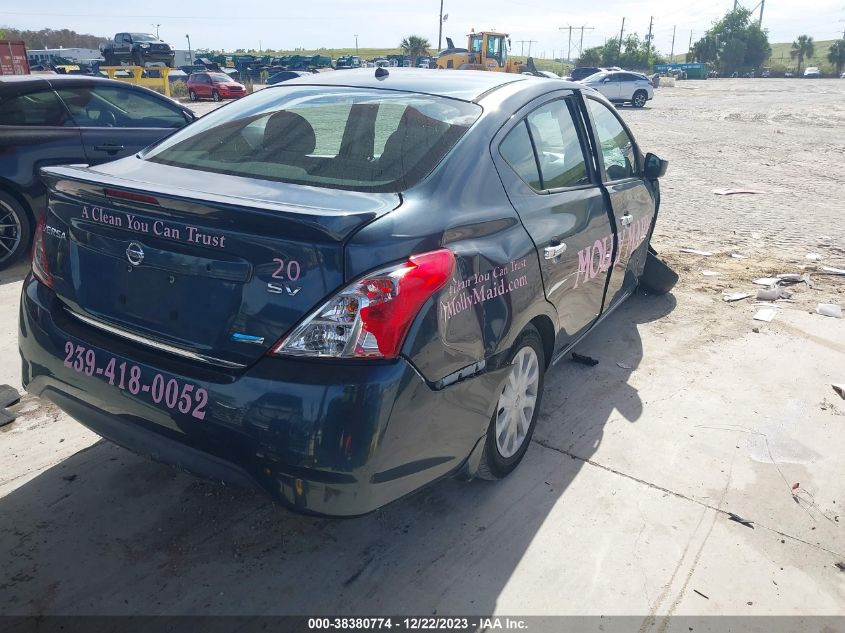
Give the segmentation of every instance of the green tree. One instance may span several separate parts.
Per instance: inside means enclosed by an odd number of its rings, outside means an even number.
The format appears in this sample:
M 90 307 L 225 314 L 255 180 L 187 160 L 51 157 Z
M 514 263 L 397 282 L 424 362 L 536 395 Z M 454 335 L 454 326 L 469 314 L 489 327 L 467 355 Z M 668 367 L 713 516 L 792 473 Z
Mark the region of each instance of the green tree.
M 836 68 L 836 75 L 840 75 L 845 67 L 845 39 L 840 39 L 832 43 L 829 49 L 827 56 L 828 61 Z
M 767 33 L 753 19 L 749 10 L 741 7 L 727 13 L 723 18 L 715 22 L 699 41 L 695 43 L 692 50 L 687 56 L 687 60 L 710 64 L 717 67 L 724 74 L 759 68 L 771 54 Z
M 603 47 L 595 47 L 584 50 L 581 56 L 577 61 L 577 66 L 600 66 L 602 63 L 602 55 Z
M 410 35 L 402 40 L 400 47 L 404 54 L 410 58 L 412 67 L 416 67 L 418 57 L 429 56 L 428 49 L 432 46 L 426 38 L 415 35 Z
M 814 42 L 812 36 L 804 35 L 800 35 L 792 45 L 792 49 L 789 56 L 793 59 L 797 59 L 797 74 L 800 75 L 801 71 L 801 66 L 804 60 L 810 58 L 814 55 L 815 49 Z

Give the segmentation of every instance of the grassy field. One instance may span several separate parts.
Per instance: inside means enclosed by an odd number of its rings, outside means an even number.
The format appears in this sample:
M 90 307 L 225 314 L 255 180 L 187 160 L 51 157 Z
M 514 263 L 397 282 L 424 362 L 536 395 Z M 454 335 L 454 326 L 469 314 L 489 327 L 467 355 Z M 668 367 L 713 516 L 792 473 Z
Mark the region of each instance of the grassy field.
M 790 53 L 792 46 L 792 42 L 771 43 L 772 52 L 770 58 L 763 66 L 770 67 L 776 71 L 783 71 L 789 69 L 795 70 L 797 65 L 795 60 L 790 57 Z M 802 69 L 808 66 L 817 66 L 825 73 L 832 73 L 834 70 L 833 66 L 827 61 L 827 55 L 830 47 L 835 40 L 826 40 L 822 41 L 815 41 L 815 49 L 814 56 L 808 60 L 806 58 L 802 64 Z M 685 54 L 678 54 L 673 57 L 673 61 L 677 63 L 683 63 L 685 60 Z

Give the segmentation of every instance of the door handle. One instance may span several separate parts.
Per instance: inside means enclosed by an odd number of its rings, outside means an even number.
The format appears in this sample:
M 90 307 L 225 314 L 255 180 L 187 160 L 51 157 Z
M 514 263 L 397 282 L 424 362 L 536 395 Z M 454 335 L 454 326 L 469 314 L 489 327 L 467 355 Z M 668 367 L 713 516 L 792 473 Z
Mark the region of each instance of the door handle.
M 567 247 L 565 243 L 558 244 L 552 245 L 545 247 L 544 252 L 544 257 L 548 260 L 557 258 L 561 255 L 566 251 Z
M 106 145 L 98 145 L 93 148 L 98 151 L 106 152 L 110 154 L 114 154 L 121 151 L 125 149 L 125 145 L 104 144 Z
M 633 222 L 633 216 L 629 214 L 625 214 L 627 215 L 622 215 L 620 218 L 620 222 L 621 226 L 628 226 L 632 224 Z

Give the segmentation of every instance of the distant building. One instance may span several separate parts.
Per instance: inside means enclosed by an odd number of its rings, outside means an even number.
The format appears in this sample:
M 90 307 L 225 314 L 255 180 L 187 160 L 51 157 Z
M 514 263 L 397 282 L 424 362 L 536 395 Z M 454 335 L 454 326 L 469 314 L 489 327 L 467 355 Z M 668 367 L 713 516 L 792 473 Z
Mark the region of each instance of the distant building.
M 30 65 L 42 65 L 49 64 L 53 58 L 58 57 L 79 63 L 85 63 L 94 60 L 102 60 L 101 54 L 98 49 L 80 48 L 58 48 L 55 49 L 28 50 L 27 55 Z

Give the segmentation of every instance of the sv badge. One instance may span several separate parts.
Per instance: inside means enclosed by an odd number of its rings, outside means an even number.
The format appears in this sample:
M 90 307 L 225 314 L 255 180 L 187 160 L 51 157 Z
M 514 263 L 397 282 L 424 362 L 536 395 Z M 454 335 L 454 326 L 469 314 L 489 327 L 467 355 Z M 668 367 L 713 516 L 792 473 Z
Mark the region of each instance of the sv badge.
M 286 294 L 289 296 L 296 296 L 301 289 L 301 287 L 293 287 L 286 283 L 279 284 L 273 283 L 267 283 L 267 292 L 275 294 Z

